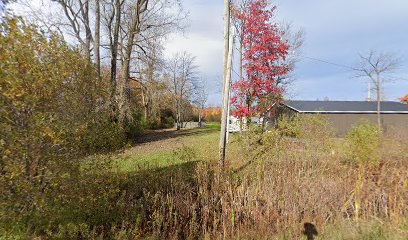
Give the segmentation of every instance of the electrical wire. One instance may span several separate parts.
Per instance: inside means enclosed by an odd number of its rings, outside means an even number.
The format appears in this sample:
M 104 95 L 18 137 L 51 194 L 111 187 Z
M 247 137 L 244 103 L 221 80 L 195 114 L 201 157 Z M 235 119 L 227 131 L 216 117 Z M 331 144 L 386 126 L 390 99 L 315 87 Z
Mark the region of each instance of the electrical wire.
M 320 62 L 331 65 L 339 67 L 348 69 L 349 70 L 355 70 L 352 67 L 337 63 L 331 62 L 329 61 L 316 58 L 302 55 L 301 57 L 304 58 L 311 60 Z

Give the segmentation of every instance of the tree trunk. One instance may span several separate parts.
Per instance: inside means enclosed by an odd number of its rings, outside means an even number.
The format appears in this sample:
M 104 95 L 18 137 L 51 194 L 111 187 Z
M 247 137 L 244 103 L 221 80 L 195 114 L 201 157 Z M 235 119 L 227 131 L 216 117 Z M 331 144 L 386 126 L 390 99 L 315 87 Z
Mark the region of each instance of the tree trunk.
M 85 56 L 89 63 L 91 63 L 91 49 L 92 37 L 92 33 L 90 28 L 89 15 L 89 0 L 85 0 L 84 4 L 83 5 L 83 10 L 82 12 L 85 24 Z
M 199 123 L 199 128 L 203 127 L 202 126 L 201 117 L 201 109 L 199 109 L 199 117 L 198 115 L 199 119 L 198 121 Z
M 101 77 L 100 60 L 100 0 L 95 0 L 96 7 L 95 10 L 95 34 L 94 44 L 95 62 L 98 79 L 99 78 Z
M 152 93 L 151 95 L 152 89 L 151 91 L 153 80 L 154 82 L 154 66 L 155 64 L 153 60 L 149 60 L 148 62 L 147 77 L 147 83 L 144 87 L 145 91 L 144 97 L 143 95 L 144 100 L 145 116 L 145 120 L 147 120 L 152 115 L 151 112 L 151 104 Z M 150 92 L 149 90 L 150 87 Z
M 148 106 L 149 104 L 147 99 L 146 101 L 146 95 L 148 94 L 146 94 L 144 89 L 145 89 L 142 85 L 141 90 L 142 100 L 142 104 L 144 108 L 144 120 L 147 121 L 148 115 Z
M 124 57 L 122 67 L 122 74 L 121 83 L 118 90 L 118 102 L 119 118 L 119 122 L 123 124 L 125 119 L 130 119 L 129 111 L 130 113 L 129 99 L 130 101 L 129 83 L 130 71 L 130 64 L 131 56 L 133 48 L 134 40 L 135 36 L 140 32 L 140 14 L 147 10 L 148 0 L 138 0 L 136 4 L 136 11 L 134 15 L 131 20 L 131 24 L 128 33 L 127 44 L 126 42 Z
M 111 100 L 114 108 L 116 108 L 116 104 L 114 104 L 115 100 L 115 96 L 117 89 L 117 82 L 116 78 L 117 70 L 117 63 L 118 47 L 119 29 L 121 21 L 121 5 L 120 0 L 116 0 L 115 3 L 115 16 L 113 36 L 113 41 L 111 44 L 111 83 L 112 87 L 111 92 Z
M 263 114 L 262 119 L 261 133 L 263 134 L 265 131 L 266 119 L 265 114 Z
M 128 84 L 129 79 L 130 65 L 130 60 L 132 48 L 132 44 L 129 45 L 129 41 L 133 43 L 133 38 L 129 38 L 128 40 L 128 44 L 125 50 L 125 57 L 122 68 L 122 75 L 120 79 L 119 80 L 118 92 L 117 97 L 119 116 L 119 121 L 122 125 L 124 123 L 125 119 L 129 119 L 129 110 L 130 112 L 129 99 L 130 95 L 129 90 L 129 82 Z
M 176 119 L 177 125 L 176 123 L 177 130 L 180 130 L 181 126 L 181 107 L 180 100 L 178 100 L 177 103 L 176 118 Z
M 149 120 L 151 118 L 152 114 L 152 109 L 151 111 L 152 105 L 151 94 L 147 87 L 144 87 L 143 101 L 144 111 L 144 115 L 145 121 Z

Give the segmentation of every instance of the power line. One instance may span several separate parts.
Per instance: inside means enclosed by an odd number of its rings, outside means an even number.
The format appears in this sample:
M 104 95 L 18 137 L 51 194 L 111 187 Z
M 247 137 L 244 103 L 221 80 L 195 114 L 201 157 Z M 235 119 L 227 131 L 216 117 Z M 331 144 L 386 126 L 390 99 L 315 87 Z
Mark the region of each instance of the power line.
M 350 70 L 355 70 L 355 69 L 349 66 L 343 64 L 331 62 L 326 60 L 321 59 L 313 57 L 310 57 L 308 56 L 303 55 L 299 57 L 311 60 L 320 62 L 331 65 L 343 68 Z
M 352 67 L 337 63 L 332 62 L 325 60 L 320 59 L 312 57 L 306 56 L 304 56 L 304 55 L 300 57 L 305 58 L 311 60 L 320 62 L 331 65 L 339 67 L 344 68 L 351 70 L 355 70 Z
M 235 74 L 236 74 L 237 77 L 240 78 L 240 74 L 237 73 L 234 68 L 232 68 L 232 72 Z
M 311 60 L 320 62 L 331 65 L 343 68 L 354 71 L 356 70 L 355 68 L 345 65 L 324 60 L 312 57 L 306 56 L 303 55 L 302 58 L 305 58 Z M 407 78 L 400 76 L 394 76 L 387 74 L 383 74 L 387 77 L 389 77 L 393 79 L 397 79 L 401 80 L 408 81 L 408 78 Z

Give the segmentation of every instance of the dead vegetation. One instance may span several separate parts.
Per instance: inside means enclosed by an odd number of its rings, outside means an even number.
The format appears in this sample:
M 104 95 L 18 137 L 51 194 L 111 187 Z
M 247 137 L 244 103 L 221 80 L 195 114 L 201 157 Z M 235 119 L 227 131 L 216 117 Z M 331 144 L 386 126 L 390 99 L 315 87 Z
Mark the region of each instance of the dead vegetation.
M 196 161 L 193 148 L 183 147 L 174 152 L 174 157 L 182 159 L 182 163 L 161 168 L 119 173 L 96 160 L 98 166 L 86 168 L 73 188 L 67 180 L 62 188 L 65 196 L 53 200 L 53 206 L 45 210 L 44 216 L 50 217 L 45 221 L 39 215 L 30 221 L 42 220 L 49 224 L 30 226 L 32 236 L 37 236 L 67 239 L 87 238 L 132 239 L 143 238 L 166 239 L 297 239 L 305 237 L 309 240 L 318 235 L 325 239 L 401 239 L 408 234 L 407 224 L 408 198 L 408 147 L 404 136 L 380 134 L 377 138 L 358 138 L 358 142 L 351 136 L 368 134 L 370 127 L 362 125 L 353 129 L 354 133 L 343 139 L 333 138 L 328 124 L 318 117 L 290 122 L 283 122 L 273 130 L 261 135 L 254 130 L 234 139 L 234 144 L 241 144 L 241 154 L 245 154 L 247 161 L 238 168 L 232 167 L 219 173 L 216 161 Z M 360 139 L 380 141 L 375 149 L 349 154 L 353 144 L 361 144 Z M 374 163 L 359 162 L 355 154 L 379 157 Z

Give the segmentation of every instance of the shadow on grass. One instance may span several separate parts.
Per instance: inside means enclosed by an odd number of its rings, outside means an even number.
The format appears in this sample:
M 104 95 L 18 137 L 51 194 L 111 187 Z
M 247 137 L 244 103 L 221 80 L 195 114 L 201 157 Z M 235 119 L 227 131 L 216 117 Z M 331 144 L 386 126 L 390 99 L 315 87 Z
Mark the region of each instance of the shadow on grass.
M 136 144 L 149 143 L 169 139 L 181 137 L 206 135 L 206 134 L 219 131 L 218 129 L 210 128 L 198 128 L 194 129 L 186 129 L 180 130 L 178 131 L 174 129 L 168 130 L 153 131 L 149 131 L 143 134 L 134 140 L 135 145 Z
M 85 174 L 78 179 L 65 182 L 61 190 L 48 201 L 47 213 L 31 219 L 36 226 L 38 232 L 45 233 L 50 231 L 60 235 L 73 234 L 65 231 L 73 231 L 72 224 L 76 226 L 83 226 L 108 239 L 114 238 L 112 229 L 121 228 L 132 228 L 136 231 L 142 230 L 147 232 L 139 234 L 148 234 L 151 229 L 161 218 L 165 219 L 173 214 L 172 210 L 173 204 L 181 205 L 184 197 L 188 197 L 195 187 L 196 183 L 194 176 L 196 166 L 199 162 L 193 161 L 187 162 L 166 167 L 125 173 L 118 173 L 107 171 L 103 172 L 95 169 L 92 173 Z M 180 202 L 168 203 L 169 196 L 181 196 Z M 81 231 L 74 236 L 86 236 Z M 179 224 L 176 219 L 170 225 Z M 180 219 L 182 219 L 183 212 L 179 212 Z M 180 209 L 188 209 L 187 205 Z M 45 225 L 37 225 L 41 222 Z
M 195 184 L 194 179 L 195 168 L 198 162 L 196 161 L 185 162 L 185 163 L 170 165 L 170 166 L 127 173 L 126 179 L 121 186 L 121 190 L 125 190 L 128 193 L 132 194 L 135 199 L 139 198 L 143 195 L 143 191 L 148 193 L 154 194 L 158 192 L 162 193 L 166 193 L 172 190 L 176 186 L 191 187 Z

